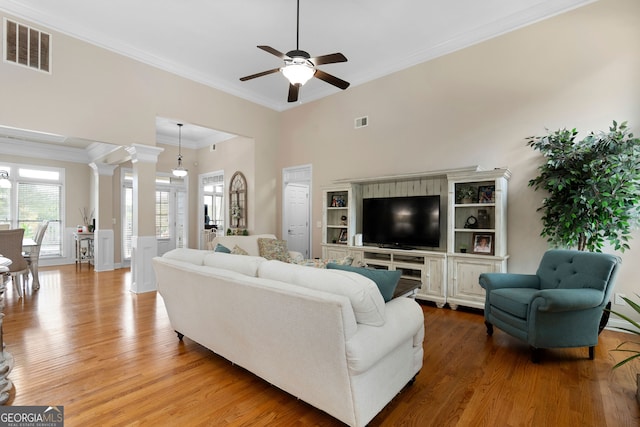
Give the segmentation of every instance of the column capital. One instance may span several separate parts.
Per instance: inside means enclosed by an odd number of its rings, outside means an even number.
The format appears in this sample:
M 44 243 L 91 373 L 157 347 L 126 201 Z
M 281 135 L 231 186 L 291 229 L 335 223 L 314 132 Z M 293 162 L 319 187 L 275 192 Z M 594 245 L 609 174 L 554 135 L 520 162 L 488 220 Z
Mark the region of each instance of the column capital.
M 103 163 L 99 163 L 93 162 L 88 165 L 94 170 L 94 175 L 105 176 L 113 176 L 115 170 L 118 166 L 119 165 L 114 165 Z
M 162 148 L 139 144 L 133 144 L 125 149 L 131 156 L 132 163 L 138 163 L 136 162 L 147 163 L 157 163 L 158 156 L 165 150 Z

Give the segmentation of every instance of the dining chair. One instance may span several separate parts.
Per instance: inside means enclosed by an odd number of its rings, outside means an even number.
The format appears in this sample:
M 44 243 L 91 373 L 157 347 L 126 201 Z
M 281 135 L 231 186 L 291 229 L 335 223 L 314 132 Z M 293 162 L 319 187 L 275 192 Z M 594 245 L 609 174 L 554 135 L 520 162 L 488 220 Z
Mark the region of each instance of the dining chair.
M 2 223 L 4 224 L 0 224 L 0 230 L 6 230 L 10 229 L 10 224 L 8 223 Z
M 49 220 L 45 220 L 38 224 L 34 238 L 36 245 L 31 247 L 27 250 L 22 253 L 28 265 L 28 269 L 24 276 L 24 280 L 28 279 L 29 272 L 31 272 L 33 279 L 33 283 L 37 283 L 36 276 L 38 273 L 38 265 L 40 252 L 43 239 L 49 224 Z
M 20 229 L 0 230 L 0 254 L 5 257 L 11 260 L 12 264 L 8 266 L 10 275 L 14 284 L 14 286 L 20 298 L 23 296 L 24 280 L 23 274 L 28 271 L 28 265 L 22 254 L 22 243 L 25 229 L 19 228 Z

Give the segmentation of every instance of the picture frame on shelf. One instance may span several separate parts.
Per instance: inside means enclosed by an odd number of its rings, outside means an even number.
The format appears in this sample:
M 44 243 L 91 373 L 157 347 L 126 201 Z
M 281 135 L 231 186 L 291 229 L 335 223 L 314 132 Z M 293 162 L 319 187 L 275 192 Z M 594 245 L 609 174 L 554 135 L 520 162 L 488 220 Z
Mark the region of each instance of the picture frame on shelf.
M 340 195 L 333 195 L 331 201 L 330 207 L 346 207 L 346 202 L 345 204 L 344 196 Z
M 494 233 L 473 233 L 472 242 L 472 254 L 490 255 L 494 255 Z
M 342 243 L 346 244 L 347 242 L 348 237 L 347 233 L 347 229 L 341 229 L 340 232 L 338 240 L 338 243 Z
M 478 203 L 495 203 L 495 185 L 485 185 L 478 187 Z

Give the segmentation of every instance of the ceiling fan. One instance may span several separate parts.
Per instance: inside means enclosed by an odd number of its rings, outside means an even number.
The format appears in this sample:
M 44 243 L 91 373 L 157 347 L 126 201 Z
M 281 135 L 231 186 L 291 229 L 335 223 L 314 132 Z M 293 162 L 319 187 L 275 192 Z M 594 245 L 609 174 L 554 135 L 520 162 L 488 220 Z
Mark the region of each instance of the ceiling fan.
M 343 90 L 347 89 L 350 83 L 316 68 L 320 65 L 335 63 L 347 62 L 347 58 L 341 53 L 335 53 L 311 58 L 307 52 L 299 49 L 299 0 L 297 0 L 297 20 L 296 43 L 296 49 L 290 51 L 285 54 L 269 46 L 261 45 L 257 47 L 284 60 L 284 66 L 265 71 L 240 78 L 241 82 L 278 72 L 279 70 L 289 81 L 288 102 L 296 102 L 298 99 L 298 95 L 300 87 L 313 77 L 315 77 Z

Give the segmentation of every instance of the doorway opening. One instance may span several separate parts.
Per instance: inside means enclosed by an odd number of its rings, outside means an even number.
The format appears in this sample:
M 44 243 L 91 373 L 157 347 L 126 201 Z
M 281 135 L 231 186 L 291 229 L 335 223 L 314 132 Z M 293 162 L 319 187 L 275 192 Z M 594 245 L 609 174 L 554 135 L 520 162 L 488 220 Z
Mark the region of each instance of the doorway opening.
M 283 216 L 282 231 L 283 238 L 287 243 L 289 250 L 296 251 L 302 253 L 305 259 L 311 258 L 311 193 L 312 169 L 311 165 L 303 165 L 283 169 L 283 204 L 282 208 Z

